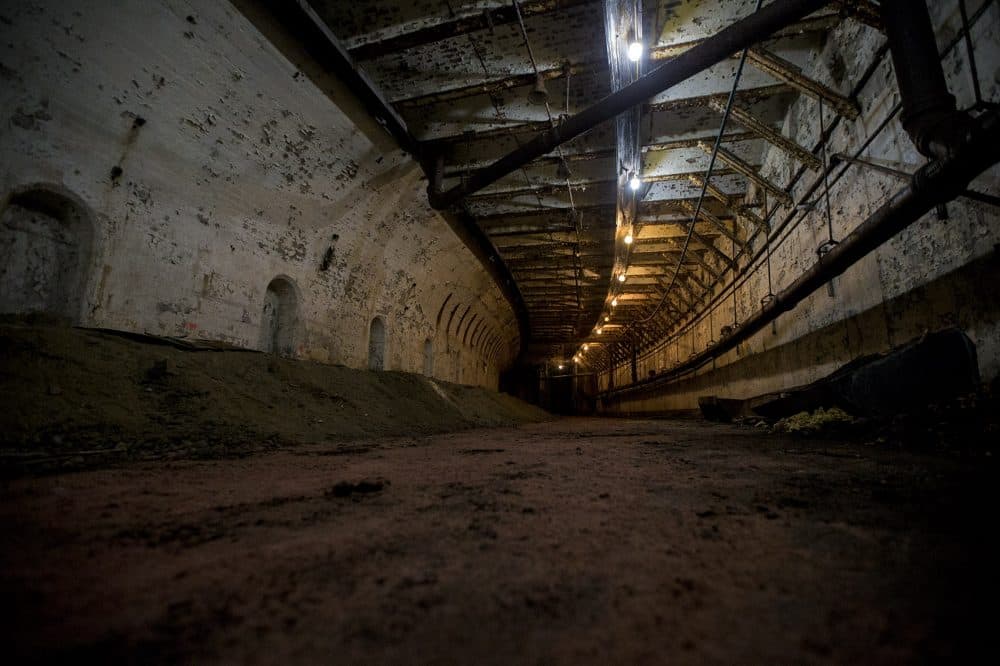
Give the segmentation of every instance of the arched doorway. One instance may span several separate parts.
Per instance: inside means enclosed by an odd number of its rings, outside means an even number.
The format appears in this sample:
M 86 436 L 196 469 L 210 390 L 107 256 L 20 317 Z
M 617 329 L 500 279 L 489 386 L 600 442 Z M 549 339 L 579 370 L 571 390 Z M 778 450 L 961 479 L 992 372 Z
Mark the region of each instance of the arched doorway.
M 260 347 L 263 351 L 288 356 L 294 355 L 295 345 L 295 331 L 298 321 L 298 298 L 294 283 L 288 277 L 278 276 L 270 282 L 265 293 L 261 325 L 261 338 Z
M 370 329 L 368 351 L 368 366 L 370 370 L 380 371 L 385 369 L 385 360 L 386 332 L 384 323 L 381 317 L 376 317 L 371 322 Z
M 429 377 L 433 375 L 434 366 L 433 343 L 431 339 L 427 338 L 424 343 L 424 374 Z
M 0 313 L 47 312 L 76 323 L 80 321 L 89 265 L 94 229 L 89 209 L 74 195 L 49 186 L 35 186 L 13 193 L 0 213 Z

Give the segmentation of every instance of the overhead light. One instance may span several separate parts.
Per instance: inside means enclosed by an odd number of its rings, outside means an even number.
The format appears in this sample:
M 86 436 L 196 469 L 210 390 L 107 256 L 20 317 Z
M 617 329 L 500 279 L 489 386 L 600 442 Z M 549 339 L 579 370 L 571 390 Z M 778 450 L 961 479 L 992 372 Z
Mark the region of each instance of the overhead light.
M 634 240 L 632 234 L 630 233 L 623 238 L 625 244 L 628 245 L 632 244 L 633 240 Z
M 630 178 L 629 182 L 629 186 L 632 191 L 637 191 L 640 187 L 642 183 L 640 179 L 637 175 L 633 173 Z
M 610 320 L 610 316 L 605 316 L 604 319 L 605 322 L 609 322 Z
M 584 344 L 582 348 L 583 348 L 584 351 L 587 351 L 589 349 L 589 345 L 588 344 Z
M 618 281 L 623 283 L 624 282 L 626 281 L 626 276 L 624 273 L 620 273 L 618 277 Z
M 596 330 L 596 333 L 599 335 L 601 335 L 603 331 L 602 330 L 599 326 Z
M 628 45 L 627 52 L 628 59 L 633 62 L 638 62 L 642 57 L 644 48 L 642 43 L 638 41 L 633 41 Z
M 618 299 L 617 298 L 613 298 L 611 302 L 611 306 L 614 307 L 616 307 L 618 303 Z

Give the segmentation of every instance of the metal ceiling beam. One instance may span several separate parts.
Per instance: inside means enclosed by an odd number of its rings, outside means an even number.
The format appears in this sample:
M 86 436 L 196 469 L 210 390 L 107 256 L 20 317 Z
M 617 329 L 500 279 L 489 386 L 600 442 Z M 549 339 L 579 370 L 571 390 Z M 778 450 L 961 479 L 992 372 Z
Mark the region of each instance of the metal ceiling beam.
M 714 103 L 725 104 L 728 98 L 726 94 L 711 93 L 704 95 L 672 99 L 648 104 L 648 109 L 653 112 L 666 112 L 708 106 Z M 771 97 L 790 94 L 794 93 L 794 88 L 786 83 L 778 83 L 744 88 L 736 92 L 736 99 L 744 104 L 751 105 Z
M 554 226 L 544 225 L 511 225 L 505 226 L 484 227 L 483 229 L 490 237 L 500 237 L 515 236 L 542 233 L 565 232 L 575 232 L 575 227 L 567 225 L 558 225 Z
M 382 39 L 373 39 L 350 45 L 350 53 L 356 60 L 368 60 L 482 30 L 491 30 L 496 26 L 517 23 L 517 15 L 513 7 L 508 4 L 453 18 L 437 24 L 413 30 Z M 576 6 L 594 3 L 596 0 L 521 0 L 519 8 L 523 17 L 541 15 Z
M 703 177 L 699 174 L 693 174 L 689 176 L 689 180 L 697 189 L 705 188 L 708 194 L 709 194 L 728 208 L 732 209 L 734 196 L 721 191 L 715 185 L 710 182 L 706 185 Z
M 560 193 L 566 189 L 567 184 L 546 182 L 541 184 L 528 187 L 514 188 L 507 190 L 492 190 L 468 196 L 468 200 L 475 201 L 502 198 L 508 198 L 528 195 Z M 643 176 L 644 183 L 672 182 L 688 180 L 690 176 L 699 173 L 704 173 L 699 171 Z M 567 185 L 575 190 L 581 190 L 589 187 L 604 186 L 617 183 L 617 178 L 608 178 L 573 182 Z M 717 169 L 712 174 L 718 176 L 727 176 L 739 173 L 732 169 Z M 671 201 L 669 200 L 652 200 L 656 201 Z
M 569 163 L 602 159 L 610 159 L 615 157 L 615 150 L 610 147 L 576 152 L 563 152 L 562 156 L 556 155 L 547 155 L 534 161 L 532 165 L 557 165 L 564 159 Z M 643 154 L 696 147 L 700 141 L 716 139 L 712 136 L 707 136 L 681 139 L 645 144 L 641 148 Z M 445 178 L 466 176 L 484 168 L 486 166 L 454 165 L 444 170 Z M 725 135 L 722 139 L 723 143 L 733 143 L 759 139 L 754 132 L 732 132 Z M 458 141 L 462 137 L 456 136 L 454 140 Z
M 449 102 L 483 94 L 489 95 L 524 86 L 534 85 L 537 77 L 532 70 L 523 73 L 490 79 L 473 84 L 392 100 L 393 104 L 402 109 Z M 766 41 L 813 32 L 825 32 L 840 22 L 840 16 L 831 14 L 799 22 L 768 37 Z M 565 78 L 568 69 L 571 76 L 579 76 L 602 71 L 606 68 L 606 61 L 601 60 L 567 63 L 567 65 L 538 70 L 538 74 L 547 81 Z M 675 58 L 687 51 L 704 43 L 707 39 L 700 39 L 673 45 L 650 48 L 650 60 L 655 62 Z
M 534 70 L 522 73 L 430 93 L 426 93 L 405 98 L 398 98 L 391 101 L 399 109 L 412 109 L 430 105 L 447 103 L 480 95 L 493 95 L 517 88 L 536 84 L 536 77 Z M 594 71 L 597 65 L 593 61 L 537 70 L 539 76 L 548 81 L 565 77 L 567 70 L 573 77 Z
M 769 143 L 797 159 L 812 171 L 820 171 L 822 167 L 822 161 L 799 144 L 789 139 L 756 118 L 747 110 L 737 105 L 733 105 L 730 111 L 730 117 L 747 129 L 757 134 Z M 725 103 L 714 100 L 708 105 L 719 113 L 725 113 Z
M 610 212 L 614 210 L 614 206 L 610 204 L 594 204 L 592 205 L 577 205 L 572 208 L 568 206 L 536 209 L 498 213 L 476 216 L 480 223 L 496 220 L 510 221 L 511 218 L 523 218 L 546 217 L 567 219 L 572 210 L 576 210 L 580 212 Z
M 825 14 L 818 16 L 803 19 L 776 31 L 763 41 L 792 37 L 809 33 L 825 32 L 835 27 L 841 22 L 842 18 L 836 14 Z M 653 45 L 649 51 L 649 56 L 652 61 L 668 60 L 674 58 L 693 47 L 704 40 L 694 40 L 682 43 L 670 45 Z
M 751 165 L 735 154 L 719 146 L 717 153 L 718 158 L 759 187 L 765 189 L 776 199 L 785 205 L 791 205 L 792 197 L 787 191 L 761 175 L 756 167 Z M 698 145 L 707 155 L 711 155 L 713 150 L 712 146 L 703 142 Z
M 853 120 L 859 116 L 860 110 L 857 103 L 829 87 L 815 80 L 804 75 L 799 67 L 788 61 L 762 48 L 758 47 L 748 50 L 748 60 L 757 68 L 773 77 L 790 85 L 804 94 L 828 104 L 841 115 Z
M 716 188 L 713 184 L 709 183 L 706 187 L 706 191 L 725 206 L 738 217 L 742 217 L 747 219 L 753 224 L 759 228 L 767 228 L 766 222 L 745 204 L 739 203 L 740 198 L 746 196 L 745 192 L 732 195 L 727 194 Z M 695 175 L 690 177 L 690 182 L 696 187 L 700 189 L 704 186 L 704 179 L 700 176 Z
M 428 193 L 431 206 L 437 209 L 446 209 L 473 193 L 478 191 L 570 140 L 632 107 L 730 57 L 733 53 L 752 46 L 777 31 L 822 8 L 829 0 L 777 0 L 745 18 L 738 21 L 641 77 L 636 81 L 536 137 L 495 162 L 483 171 L 445 191 L 440 190 L 441 178 L 437 176 L 431 178 Z
M 703 208 L 697 210 L 700 218 L 710 223 L 732 242 L 740 247 L 744 247 L 744 241 L 738 237 L 733 231 L 729 230 L 722 220 L 721 220 Z M 693 215 L 696 209 L 696 206 L 686 202 L 685 207 L 689 213 Z

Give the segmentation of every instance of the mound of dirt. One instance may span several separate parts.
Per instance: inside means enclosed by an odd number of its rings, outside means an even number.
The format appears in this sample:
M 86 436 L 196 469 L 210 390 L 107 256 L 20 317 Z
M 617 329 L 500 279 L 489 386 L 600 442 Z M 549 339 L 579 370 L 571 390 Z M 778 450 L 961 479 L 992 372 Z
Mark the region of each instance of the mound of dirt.
M 6 472 L 44 467 L 89 467 L 92 460 L 227 457 L 296 444 L 431 434 L 477 427 L 521 424 L 549 418 L 545 412 L 510 396 L 480 388 L 451 384 L 404 372 L 372 372 L 286 359 L 266 354 L 135 335 L 17 321 L 0 324 L 0 390 L 5 404 L 0 413 L 0 464 Z

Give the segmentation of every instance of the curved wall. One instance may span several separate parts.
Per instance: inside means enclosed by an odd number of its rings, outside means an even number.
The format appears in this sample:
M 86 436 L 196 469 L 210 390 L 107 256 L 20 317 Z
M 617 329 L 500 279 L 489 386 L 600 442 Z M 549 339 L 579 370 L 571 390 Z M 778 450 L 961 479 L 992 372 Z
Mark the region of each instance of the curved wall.
M 14 193 L 40 185 L 71 193 L 87 206 L 95 227 L 80 307 L 82 324 L 161 334 L 206 337 L 248 347 L 261 347 L 268 284 L 280 276 L 294 285 L 296 311 L 291 338 L 295 357 L 362 368 L 367 366 L 370 322 L 378 316 L 386 323 L 385 369 L 421 372 L 430 367 L 437 378 L 496 387 L 500 371 L 512 361 L 520 345 L 514 314 L 493 281 L 440 216 L 428 207 L 421 169 L 400 151 L 378 147 L 227 2 L 163 0 L 65 0 L 58 3 L 13 2 L 4 4 L 0 29 L 4 51 L 0 76 L 0 110 L 7 116 L 0 125 L 0 209 L 6 209 Z M 459 314 L 437 321 L 446 300 Z M 432 340 L 433 363 L 426 364 L 425 341 Z

